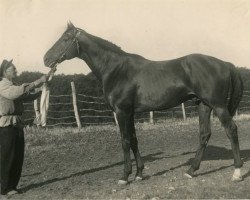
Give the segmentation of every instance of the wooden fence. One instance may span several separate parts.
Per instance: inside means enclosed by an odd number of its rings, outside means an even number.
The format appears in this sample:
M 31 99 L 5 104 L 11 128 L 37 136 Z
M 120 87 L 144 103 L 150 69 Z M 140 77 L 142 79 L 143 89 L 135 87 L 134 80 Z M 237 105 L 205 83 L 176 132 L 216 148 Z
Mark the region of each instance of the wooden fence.
M 90 96 L 83 94 L 77 94 L 74 83 L 75 82 L 71 82 L 72 95 L 50 95 L 49 112 L 48 110 L 47 122 L 48 122 L 46 126 L 76 126 L 80 128 L 87 125 L 108 124 L 117 124 L 116 114 L 111 111 L 104 101 L 103 97 L 98 97 Z M 135 118 L 135 122 L 145 122 L 154 123 L 161 119 L 165 119 L 170 117 L 174 117 L 183 118 L 184 121 L 189 117 L 197 116 L 197 107 L 192 101 L 188 101 L 180 105 L 170 109 L 161 111 L 152 111 L 148 113 L 136 113 Z M 30 103 L 25 103 L 25 110 L 24 115 L 26 115 L 25 120 L 28 124 L 32 124 L 37 114 L 39 106 L 39 101 L 34 101 L 34 104 Z M 244 91 L 243 99 L 242 100 L 236 113 L 249 113 L 250 109 L 250 91 Z M 56 102 L 52 102 L 54 98 Z

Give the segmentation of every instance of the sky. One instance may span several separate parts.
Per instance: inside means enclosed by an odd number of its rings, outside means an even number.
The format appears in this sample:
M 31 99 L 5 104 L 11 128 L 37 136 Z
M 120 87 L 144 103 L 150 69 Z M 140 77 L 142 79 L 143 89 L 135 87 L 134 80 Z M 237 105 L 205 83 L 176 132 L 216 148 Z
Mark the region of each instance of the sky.
M 62 34 L 66 29 L 69 20 L 77 27 L 83 29 L 89 33 L 107 40 L 119 46 L 126 52 L 138 54 L 150 60 L 168 60 L 194 53 L 200 53 L 210 55 L 226 61 L 232 62 L 237 66 L 250 68 L 250 0 L 131 0 L 0 0 L 0 60 L 7 59 L 12 59 L 19 73 L 23 71 L 37 71 L 46 73 L 50 70 L 44 66 L 43 57 L 46 52 Z M 91 71 L 84 61 L 76 58 L 59 64 L 56 73 L 61 74 L 87 74 Z

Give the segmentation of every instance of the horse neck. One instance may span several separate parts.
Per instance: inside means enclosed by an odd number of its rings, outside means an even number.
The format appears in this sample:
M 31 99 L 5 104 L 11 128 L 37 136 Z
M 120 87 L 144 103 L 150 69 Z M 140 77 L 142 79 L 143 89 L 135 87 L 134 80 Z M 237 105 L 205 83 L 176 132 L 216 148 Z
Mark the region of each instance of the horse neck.
M 107 77 L 110 72 L 114 70 L 123 60 L 126 54 L 126 52 L 114 50 L 111 49 L 113 48 L 106 48 L 99 44 L 91 40 L 88 40 L 88 50 L 83 52 L 81 51 L 82 47 L 86 46 L 86 45 L 83 41 L 79 40 L 80 52 L 79 58 L 85 61 L 90 68 L 91 70 L 100 81 L 103 81 L 104 77 Z

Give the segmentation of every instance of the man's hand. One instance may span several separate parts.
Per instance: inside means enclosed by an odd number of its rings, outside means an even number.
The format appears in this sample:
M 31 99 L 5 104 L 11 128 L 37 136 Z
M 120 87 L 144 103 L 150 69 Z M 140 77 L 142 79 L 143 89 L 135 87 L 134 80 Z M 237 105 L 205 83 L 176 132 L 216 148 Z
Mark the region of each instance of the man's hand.
M 35 86 L 36 87 L 43 83 L 45 83 L 49 81 L 50 76 L 54 74 L 56 70 L 56 66 L 55 66 L 52 68 L 51 69 L 47 75 L 42 75 L 39 79 L 34 82 Z
M 54 74 L 55 73 L 57 69 L 56 68 L 56 64 L 55 66 L 51 68 L 47 75 L 47 80 L 49 80 L 50 76 Z
M 46 75 L 42 75 L 40 79 L 39 78 L 40 82 L 41 83 L 45 83 L 47 80 L 47 76 Z
M 47 80 L 47 79 L 46 75 L 41 76 L 39 79 L 38 79 L 35 81 L 34 82 L 35 87 L 39 86 L 41 84 L 46 82 Z

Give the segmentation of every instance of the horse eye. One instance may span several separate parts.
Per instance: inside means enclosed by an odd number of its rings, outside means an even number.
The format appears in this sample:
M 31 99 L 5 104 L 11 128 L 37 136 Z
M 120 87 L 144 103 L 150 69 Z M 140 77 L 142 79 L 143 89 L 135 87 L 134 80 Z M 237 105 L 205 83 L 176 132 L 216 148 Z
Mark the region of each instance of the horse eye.
M 65 42 L 69 40 L 71 37 L 72 36 L 68 33 L 66 34 L 65 35 L 63 39 L 64 42 L 65 40 Z

